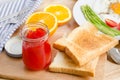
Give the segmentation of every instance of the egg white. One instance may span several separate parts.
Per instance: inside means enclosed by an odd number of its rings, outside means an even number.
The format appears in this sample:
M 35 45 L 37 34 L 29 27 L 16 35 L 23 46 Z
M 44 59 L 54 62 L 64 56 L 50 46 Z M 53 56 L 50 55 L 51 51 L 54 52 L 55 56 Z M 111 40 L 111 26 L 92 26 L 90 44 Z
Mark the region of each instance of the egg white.
M 94 5 L 93 9 L 100 17 L 104 22 L 106 18 L 116 21 L 118 24 L 120 21 L 120 15 L 117 14 L 112 11 L 109 7 L 111 3 L 114 3 L 119 1 L 120 3 L 120 0 L 96 0 Z

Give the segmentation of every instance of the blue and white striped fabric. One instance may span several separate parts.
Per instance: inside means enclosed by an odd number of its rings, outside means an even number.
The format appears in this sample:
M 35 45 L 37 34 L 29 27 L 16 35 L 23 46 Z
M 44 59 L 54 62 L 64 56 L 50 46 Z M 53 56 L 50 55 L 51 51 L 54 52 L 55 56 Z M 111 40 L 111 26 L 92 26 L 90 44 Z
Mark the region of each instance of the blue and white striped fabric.
M 0 27 L 1 25 L 0 30 L 0 54 L 4 46 L 7 41 L 8 40 L 9 40 L 12 35 L 19 26 L 24 23 L 27 18 L 30 14 L 35 11 L 38 6 L 39 8 L 39 6 L 42 1 L 43 0 L 12 0 L 10 1 L 6 2 L 8 3 L 3 3 L 1 4 L 0 2 Z M 17 23 L 13 24 L 8 24 L 4 25 L 5 23 L 9 23 L 11 19 L 12 19 L 15 18 L 19 18 L 19 21 Z

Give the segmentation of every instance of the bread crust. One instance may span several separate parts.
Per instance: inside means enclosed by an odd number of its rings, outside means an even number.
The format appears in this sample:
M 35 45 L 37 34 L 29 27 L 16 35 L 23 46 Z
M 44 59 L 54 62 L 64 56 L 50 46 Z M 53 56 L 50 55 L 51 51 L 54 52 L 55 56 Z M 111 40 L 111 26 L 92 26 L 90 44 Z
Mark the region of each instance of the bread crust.
M 95 71 L 97 63 L 99 59 L 99 57 L 96 58 L 92 60 L 88 63 L 86 65 L 82 66 L 81 67 L 74 63 L 75 62 L 71 60 L 73 59 L 69 58 L 70 57 L 65 54 L 66 53 L 60 52 L 58 50 L 56 57 L 55 56 L 54 60 L 49 67 L 49 71 L 56 72 L 64 73 L 76 75 L 81 76 L 91 76 L 91 77 L 95 76 Z

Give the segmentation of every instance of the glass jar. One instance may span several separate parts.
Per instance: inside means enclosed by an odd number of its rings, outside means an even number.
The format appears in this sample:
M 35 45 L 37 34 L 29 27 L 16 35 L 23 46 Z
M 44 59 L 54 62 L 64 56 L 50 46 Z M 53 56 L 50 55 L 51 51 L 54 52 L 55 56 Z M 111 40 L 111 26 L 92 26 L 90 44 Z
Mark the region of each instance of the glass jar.
M 26 24 L 22 30 L 21 36 L 22 36 L 23 43 L 22 44 L 22 58 L 25 65 L 28 69 L 33 70 L 40 70 L 44 69 L 50 64 L 51 60 L 51 48 L 49 43 L 48 42 L 48 37 L 49 33 L 48 29 L 46 25 L 42 23 L 32 23 L 30 24 Z

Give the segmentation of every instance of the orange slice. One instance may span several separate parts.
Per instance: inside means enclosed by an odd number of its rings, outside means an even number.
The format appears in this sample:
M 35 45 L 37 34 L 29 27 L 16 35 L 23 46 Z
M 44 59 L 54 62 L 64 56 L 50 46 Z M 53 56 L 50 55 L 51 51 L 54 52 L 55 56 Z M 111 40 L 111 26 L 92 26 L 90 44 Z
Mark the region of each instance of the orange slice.
M 36 12 L 34 13 L 27 19 L 26 24 L 30 23 L 41 22 L 47 25 L 48 28 L 50 33 L 50 36 L 56 31 L 57 27 L 57 20 L 56 16 L 48 12 Z
M 62 25 L 69 21 L 71 18 L 71 12 L 69 8 L 63 5 L 61 5 L 57 4 L 57 5 L 54 4 L 52 5 L 47 6 L 44 10 L 45 12 L 49 12 L 53 14 L 57 17 L 58 23 L 58 25 Z

